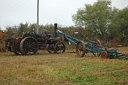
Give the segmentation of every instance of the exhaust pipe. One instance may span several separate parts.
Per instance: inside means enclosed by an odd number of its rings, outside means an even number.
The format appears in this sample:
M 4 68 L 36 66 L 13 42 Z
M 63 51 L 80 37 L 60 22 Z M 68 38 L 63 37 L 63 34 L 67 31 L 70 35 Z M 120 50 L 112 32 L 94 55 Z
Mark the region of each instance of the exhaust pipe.
M 55 35 L 56 38 L 57 36 L 57 32 L 56 34 L 57 28 L 57 23 L 54 23 Z

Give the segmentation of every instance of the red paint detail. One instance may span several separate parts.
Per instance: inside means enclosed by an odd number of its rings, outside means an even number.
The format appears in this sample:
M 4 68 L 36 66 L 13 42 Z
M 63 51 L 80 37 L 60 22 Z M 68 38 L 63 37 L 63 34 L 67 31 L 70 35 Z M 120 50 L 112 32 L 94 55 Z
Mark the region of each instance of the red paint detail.
M 20 40 L 15 40 L 18 42 L 20 42 Z
M 16 34 L 15 34 L 11 37 L 15 38 L 16 36 Z
M 64 40 L 64 38 L 62 37 L 60 37 L 60 42 L 63 42 Z
M 107 56 L 107 55 L 104 51 L 102 54 L 102 58 L 106 58 Z

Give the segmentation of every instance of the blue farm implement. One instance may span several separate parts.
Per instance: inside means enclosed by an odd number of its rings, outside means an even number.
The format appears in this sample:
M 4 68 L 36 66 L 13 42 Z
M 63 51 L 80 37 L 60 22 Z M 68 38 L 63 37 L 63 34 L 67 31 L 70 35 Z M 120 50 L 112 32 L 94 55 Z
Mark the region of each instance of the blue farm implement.
M 67 40 L 76 46 L 76 52 L 78 56 L 82 57 L 86 54 L 84 53 L 88 54 L 86 53 L 91 53 L 95 56 L 101 56 L 103 58 L 111 58 L 109 59 L 116 58 L 120 58 L 121 55 L 123 55 L 119 52 L 117 52 L 117 47 L 116 47 L 112 49 L 108 49 L 108 44 L 111 42 L 107 42 L 105 46 L 103 46 L 105 47 L 101 46 L 101 42 L 97 40 L 98 41 L 90 41 L 89 39 L 89 42 L 83 41 L 71 36 L 66 35 L 66 34 L 59 30 L 56 30 L 56 33 L 61 36 L 62 40 L 65 39 Z

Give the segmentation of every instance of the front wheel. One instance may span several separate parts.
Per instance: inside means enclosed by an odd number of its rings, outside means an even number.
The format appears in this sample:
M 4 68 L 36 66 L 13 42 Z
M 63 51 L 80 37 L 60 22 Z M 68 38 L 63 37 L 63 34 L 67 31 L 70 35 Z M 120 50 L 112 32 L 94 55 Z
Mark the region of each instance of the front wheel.
M 64 53 L 65 51 L 65 46 L 63 42 L 58 42 L 55 44 L 54 51 L 55 49 L 55 53 Z

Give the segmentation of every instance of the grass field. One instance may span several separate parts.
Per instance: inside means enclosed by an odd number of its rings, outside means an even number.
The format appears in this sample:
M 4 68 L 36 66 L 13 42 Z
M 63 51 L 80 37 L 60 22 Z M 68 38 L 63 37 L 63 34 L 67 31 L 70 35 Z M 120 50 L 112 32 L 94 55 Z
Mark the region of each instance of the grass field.
M 77 57 L 75 53 L 52 54 L 50 54 L 44 51 L 40 51 L 38 55 L 34 55 L 22 56 L 24 55 L 17 56 L 12 53 L 0 53 L 0 85 L 128 85 L 128 61 L 124 60 L 112 59 L 103 59 L 99 57 L 94 57 L 90 54 L 85 55 L 85 57 L 81 58 Z

